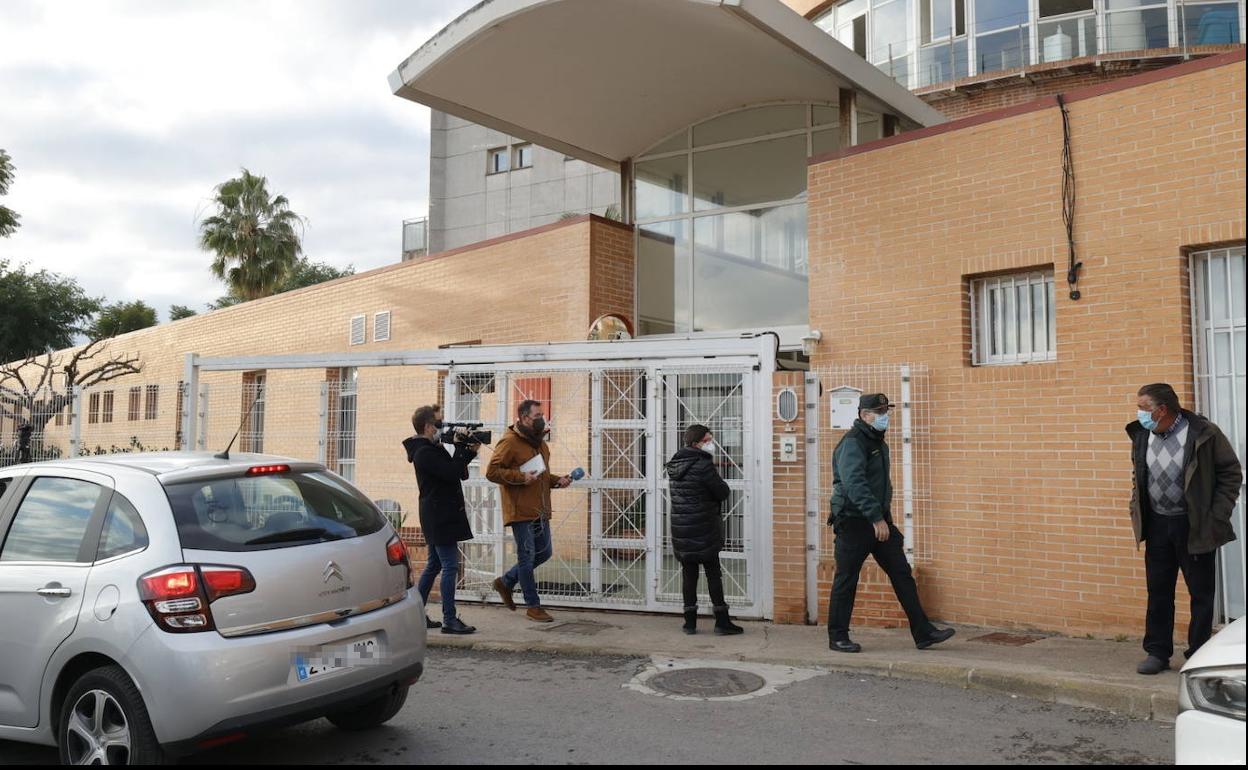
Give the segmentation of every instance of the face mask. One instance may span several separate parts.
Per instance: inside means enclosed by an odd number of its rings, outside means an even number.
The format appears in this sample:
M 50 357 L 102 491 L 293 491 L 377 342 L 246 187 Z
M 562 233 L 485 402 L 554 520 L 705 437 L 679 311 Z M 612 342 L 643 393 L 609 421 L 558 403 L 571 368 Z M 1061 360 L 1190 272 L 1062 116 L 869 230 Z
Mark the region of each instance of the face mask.
M 1158 427 L 1157 421 L 1152 418 L 1151 412 L 1143 410 L 1137 410 L 1137 418 L 1139 422 L 1146 430 L 1153 431 Z
M 535 435 L 540 436 L 545 434 L 547 428 L 547 424 L 544 418 L 536 418 L 533 423 L 532 429 Z
M 701 450 L 713 456 L 716 454 L 717 447 L 713 441 L 712 442 L 708 442 L 699 446 Z
M 890 421 L 890 414 L 886 412 L 882 414 L 877 414 L 872 425 L 877 430 L 882 432 L 888 429 Z

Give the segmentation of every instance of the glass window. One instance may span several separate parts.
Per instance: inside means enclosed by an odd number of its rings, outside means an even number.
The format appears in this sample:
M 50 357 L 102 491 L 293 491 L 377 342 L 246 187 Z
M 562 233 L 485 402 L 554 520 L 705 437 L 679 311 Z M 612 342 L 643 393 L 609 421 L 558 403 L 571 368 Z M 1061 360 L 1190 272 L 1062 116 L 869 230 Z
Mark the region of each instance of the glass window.
M 712 331 L 782 325 L 794 325 L 808 323 L 808 294 L 805 205 L 796 205 L 698 218 L 695 223 L 694 268 L 694 331 Z
M 519 169 L 528 168 L 532 166 L 533 162 L 533 146 L 530 144 L 515 146 L 514 151 L 515 161 L 512 168 Z
M 1052 62 L 1079 57 L 1094 56 L 1097 52 L 1097 20 L 1094 14 L 1090 13 L 1083 16 L 1064 19 L 1060 21 L 1046 22 L 1038 25 L 1040 44 L 1041 62 Z
M 812 157 L 835 151 L 841 149 L 841 132 L 839 126 L 834 128 L 818 131 L 812 135 Z
M 1169 10 L 1164 6 L 1140 10 L 1118 11 L 1108 12 L 1105 17 L 1106 33 L 1106 52 L 1116 52 L 1168 47 L 1169 41 Z M 1121 8 L 1137 4 L 1132 0 L 1109 0 L 1109 8 Z
M 954 29 L 953 5 L 952 0 L 920 0 L 922 42 L 926 43 L 951 37 L 955 34 Z
M 145 548 L 148 544 L 148 538 L 143 522 L 137 511 L 129 501 L 120 494 L 114 493 L 107 514 L 96 556 L 96 562 Z
M 335 472 L 349 481 L 355 482 L 356 458 L 357 422 L 358 369 L 354 367 L 340 368 L 337 386 L 337 402 L 335 412 L 336 435 L 331 438 L 335 444 Z
M 142 387 L 132 387 L 129 391 L 128 421 L 136 421 L 140 419 L 141 409 Z
M 1029 33 L 1025 30 L 1010 29 L 1002 32 L 978 36 L 976 41 L 977 47 L 976 59 L 977 71 L 983 73 L 1019 68 L 1030 61 L 1030 50 Z
M 920 65 L 916 87 L 922 87 L 965 77 L 969 74 L 968 42 L 964 39 L 956 41 L 952 44 L 947 43 L 923 47 L 920 51 Z
M 101 419 L 101 423 L 109 423 L 113 422 L 114 401 L 114 392 L 110 390 L 103 393 Z
M 158 406 L 159 390 L 159 385 L 149 385 L 146 387 L 145 400 L 145 420 L 154 420 L 158 418 L 159 412 Z
M 1008 28 L 1016 28 L 1020 25 L 1025 25 L 1029 23 L 1029 15 L 1028 0 L 975 0 L 975 32 L 981 33 Z
M 1055 284 L 1052 270 L 973 280 L 971 284 L 972 316 L 972 358 L 975 365 L 1021 364 L 1056 360 L 1055 309 Z
M 509 153 L 507 148 L 497 148 L 489 150 L 487 158 L 487 173 L 492 174 L 505 172 L 509 170 Z
M 1238 44 L 1241 39 L 1238 4 L 1234 3 L 1220 3 L 1218 4 L 1186 4 L 1180 9 L 1182 22 L 1181 30 L 1187 45 L 1219 45 Z
M 18 509 L 0 554 L 0 561 L 27 561 L 71 563 L 79 561 L 79 554 L 90 518 L 105 489 L 96 484 L 74 479 L 42 477 L 35 479 Z
M 889 0 L 885 2 L 878 2 L 873 6 L 871 24 L 871 50 L 869 59 L 874 63 L 887 62 L 891 58 L 895 60 L 909 51 L 910 43 L 915 37 L 911 28 L 911 0 Z
M 654 155 L 683 150 L 688 149 L 689 143 L 689 129 L 682 129 L 681 131 L 647 151 L 646 155 Z
M 807 144 L 805 134 L 694 153 L 695 206 L 698 211 L 793 199 L 805 192 L 807 181 Z
M 1039 0 L 1039 16 L 1043 18 L 1058 16 L 1082 12 L 1090 12 L 1094 10 L 1094 0 Z
M 806 126 L 807 105 L 777 105 L 743 110 L 712 119 L 694 127 L 693 134 L 694 147 L 699 147 L 802 129 Z
M 638 226 L 638 296 L 639 334 L 664 334 L 689 329 L 691 320 L 690 305 L 688 224 L 683 220 Z
M 688 212 L 688 155 L 681 155 L 675 157 L 641 162 L 634 166 L 636 218 L 642 220 Z
M 244 373 L 243 378 L 243 402 L 241 407 L 244 411 L 243 428 L 240 437 L 240 446 L 242 452 L 263 453 L 265 414 L 265 390 L 266 378 L 263 372 L 257 373 Z
M 839 122 L 839 108 L 830 106 L 818 105 L 813 106 L 813 125 L 817 127 L 822 126 L 837 125 Z
M 166 487 L 183 549 L 237 552 L 346 539 L 376 533 L 386 521 L 370 501 L 353 488 L 324 473 L 292 473 L 286 474 L 219 479 L 173 484 Z

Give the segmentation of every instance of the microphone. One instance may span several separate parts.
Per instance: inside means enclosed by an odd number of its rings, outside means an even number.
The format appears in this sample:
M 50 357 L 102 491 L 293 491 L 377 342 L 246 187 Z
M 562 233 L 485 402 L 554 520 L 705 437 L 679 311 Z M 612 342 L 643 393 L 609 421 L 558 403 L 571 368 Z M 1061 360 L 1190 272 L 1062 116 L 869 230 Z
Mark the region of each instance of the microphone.
M 585 473 L 584 468 L 578 467 L 569 474 L 569 477 L 573 482 L 578 481 L 585 477 Z

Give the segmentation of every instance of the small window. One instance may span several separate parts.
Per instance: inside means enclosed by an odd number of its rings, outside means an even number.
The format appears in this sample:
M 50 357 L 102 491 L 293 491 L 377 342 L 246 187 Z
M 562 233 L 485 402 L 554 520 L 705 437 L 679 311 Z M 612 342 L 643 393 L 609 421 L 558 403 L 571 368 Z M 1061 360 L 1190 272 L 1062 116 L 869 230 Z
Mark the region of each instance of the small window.
M 374 314 L 374 341 L 379 342 L 390 341 L 391 317 L 390 310 Z
M 110 390 L 103 393 L 101 418 L 101 422 L 105 423 L 109 423 L 113 422 L 114 403 L 114 392 Z
M 26 561 L 68 563 L 77 562 L 89 521 L 104 489 L 96 484 L 74 479 L 47 477 L 36 478 L 18 509 L 13 523 L 0 553 L 0 562 Z
M 148 537 L 141 518 L 131 503 L 121 495 L 114 493 L 107 514 L 96 556 L 96 561 L 100 561 L 147 548 Z
M 349 337 L 349 344 L 353 346 L 365 344 L 366 340 L 366 315 L 359 315 L 351 318 L 350 322 Z
M 156 420 L 159 414 L 158 407 L 159 385 L 147 385 L 145 395 L 144 420 Z
M 517 169 L 530 168 L 533 163 L 533 146 L 530 144 L 525 144 L 514 147 L 514 159 L 513 168 Z
M 1004 365 L 1056 361 L 1055 287 L 1053 269 L 971 280 L 970 295 L 972 314 L 972 357 L 974 365 Z
M 134 387 L 129 390 L 128 419 L 131 422 L 140 420 L 141 409 L 142 387 Z
M 88 401 L 89 405 L 88 410 L 88 424 L 95 424 L 99 422 L 100 402 L 100 393 L 90 393 Z
M 495 174 L 507 172 L 509 168 L 510 157 L 508 148 L 504 147 L 489 150 L 488 155 L 487 174 Z

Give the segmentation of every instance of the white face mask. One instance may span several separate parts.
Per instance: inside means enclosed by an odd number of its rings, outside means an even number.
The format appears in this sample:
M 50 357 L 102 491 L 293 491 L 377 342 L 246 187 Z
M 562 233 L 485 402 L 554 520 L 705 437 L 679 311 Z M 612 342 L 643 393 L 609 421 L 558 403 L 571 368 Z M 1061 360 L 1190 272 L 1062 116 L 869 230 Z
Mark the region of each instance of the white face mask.
M 704 451 L 713 456 L 715 455 L 717 449 L 715 443 L 713 441 L 700 445 L 699 448 Z

